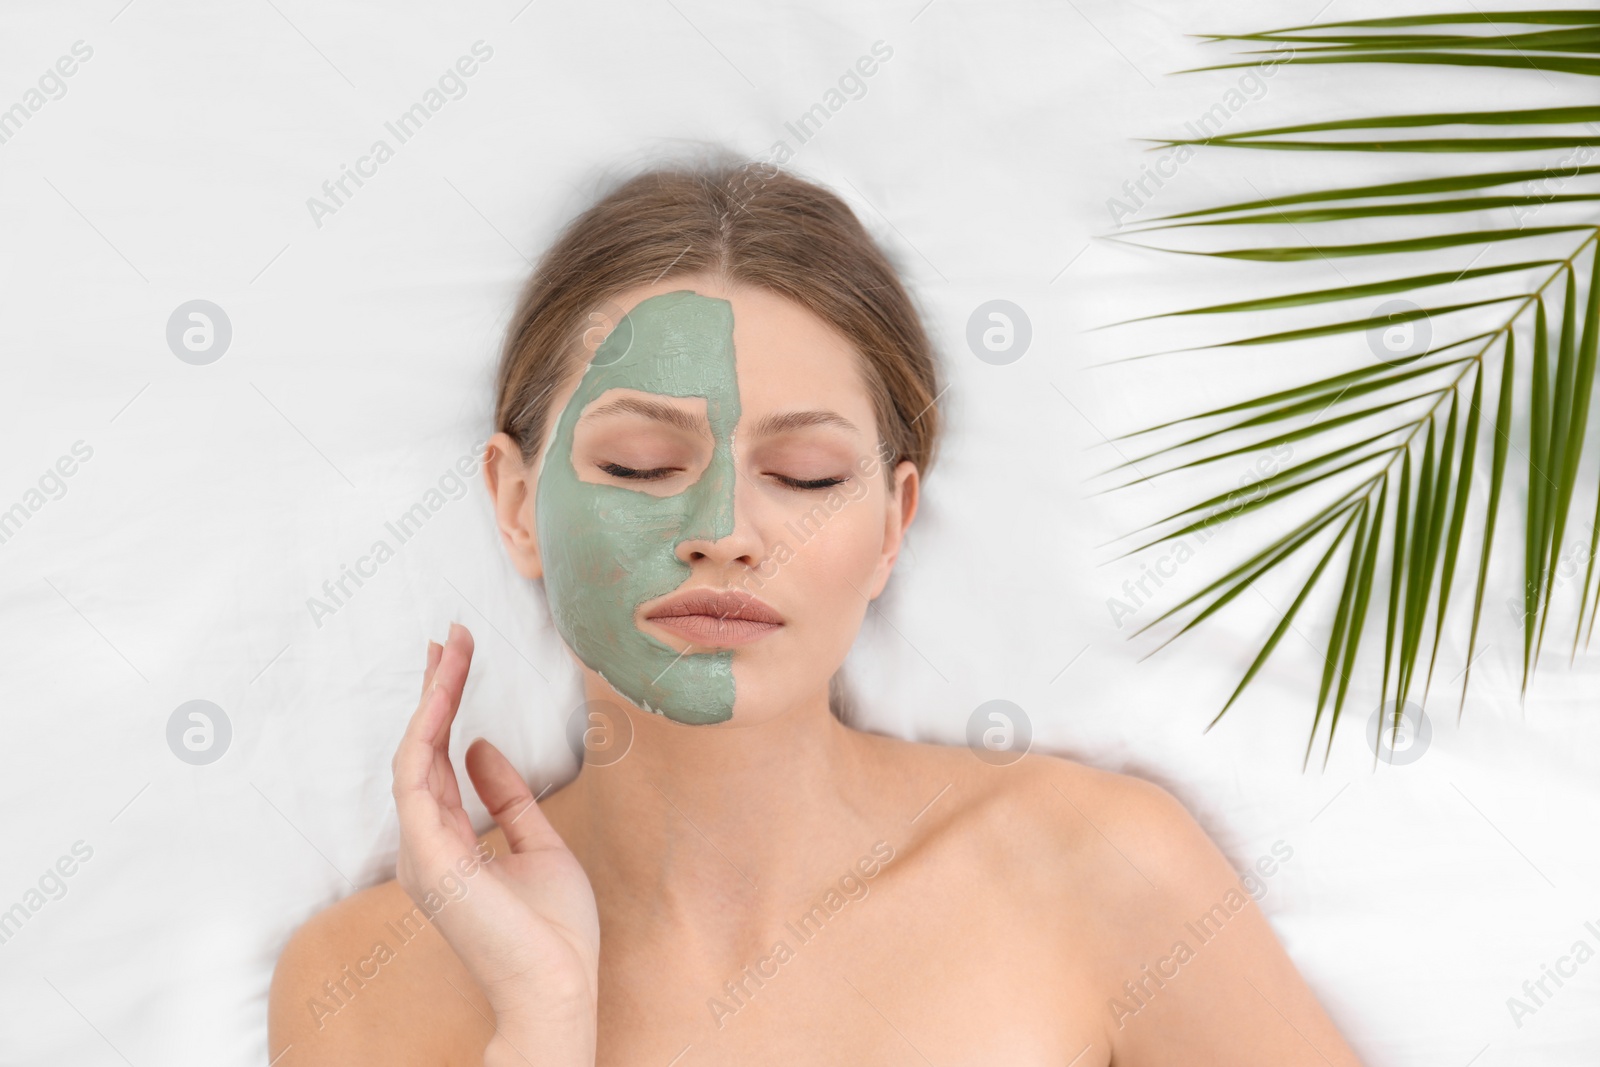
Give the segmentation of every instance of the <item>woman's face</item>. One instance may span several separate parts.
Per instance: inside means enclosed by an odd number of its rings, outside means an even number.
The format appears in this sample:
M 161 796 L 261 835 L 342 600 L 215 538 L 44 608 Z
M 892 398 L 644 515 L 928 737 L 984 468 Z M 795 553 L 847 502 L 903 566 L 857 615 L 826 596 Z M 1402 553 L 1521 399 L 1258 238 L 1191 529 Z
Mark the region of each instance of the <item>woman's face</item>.
M 916 505 L 915 465 L 903 461 L 886 480 L 873 409 L 853 346 L 809 311 L 769 291 L 685 277 L 624 293 L 615 303 L 624 316 L 587 334 L 589 361 L 552 403 L 550 435 L 527 476 L 536 479 L 522 506 L 501 507 L 502 531 L 524 574 L 543 577 L 557 629 L 584 667 L 636 706 L 686 724 L 751 724 L 826 698 L 827 683 L 852 644 L 870 600 L 881 593 Z

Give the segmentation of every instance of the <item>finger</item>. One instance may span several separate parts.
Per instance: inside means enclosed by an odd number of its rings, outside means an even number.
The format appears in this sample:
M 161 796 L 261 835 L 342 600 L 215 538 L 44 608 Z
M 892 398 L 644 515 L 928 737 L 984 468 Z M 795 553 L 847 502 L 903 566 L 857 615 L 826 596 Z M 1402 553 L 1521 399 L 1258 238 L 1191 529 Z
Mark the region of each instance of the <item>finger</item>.
M 409 832 L 429 835 L 450 820 L 451 826 L 462 821 L 450 814 L 461 809 L 461 795 L 450 759 L 450 724 L 461 702 L 461 692 L 472 655 L 472 636 L 463 625 L 453 624 L 434 673 L 434 680 L 411 717 L 394 756 L 394 797 L 403 839 Z
M 393 762 L 393 793 L 400 825 L 400 850 L 397 859 L 397 875 L 407 886 L 418 877 L 428 877 L 466 854 L 476 841 L 471 825 L 460 805 L 460 792 L 448 754 L 449 732 L 464 686 L 473 646 L 471 635 L 465 628 L 453 623 L 445 645 L 440 649 L 430 682 L 403 736 Z
M 449 751 L 449 735 L 456 712 L 459 708 L 459 700 L 456 700 L 456 710 L 452 710 L 449 722 L 445 724 L 437 741 L 432 750 L 429 784 L 435 798 L 446 811 L 461 811 L 461 795 L 453 763 Z
M 443 647 L 436 642 L 430 640 L 427 646 L 426 665 L 422 685 L 422 692 L 426 693 L 443 652 Z
M 502 830 L 513 853 L 526 852 L 543 847 L 566 846 L 538 806 L 527 784 L 507 758 L 490 742 L 480 737 L 469 746 L 465 759 L 467 771 L 478 796 Z
M 449 722 L 453 717 L 455 697 L 452 690 L 436 677 L 425 693 L 407 725 L 393 759 L 393 768 L 396 785 L 407 790 L 426 790 L 433 766 L 437 740 L 441 734 L 447 739 Z
M 450 680 L 454 695 L 449 719 L 435 737 L 430 782 L 435 796 L 447 811 L 455 816 L 455 822 L 467 828 L 467 837 L 471 839 L 470 822 L 461 808 L 461 793 L 449 752 L 450 730 L 459 708 L 474 648 L 470 632 L 458 624 L 452 624 L 447 641 L 456 640 L 464 658 L 460 662 L 459 684 L 453 675 Z M 441 675 L 436 666 L 434 674 L 436 681 Z
M 447 692 L 430 687 L 429 696 L 416 714 L 394 757 L 392 792 L 399 822 L 399 851 L 397 857 L 397 875 L 406 885 L 408 873 L 426 875 L 453 861 L 463 845 L 453 817 L 430 784 L 434 774 L 431 745 L 421 739 L 422 733 L 447 712 Z
M 432 770 L 437 769 L 449 773 L 448 752 L 449 728 L 458 707 L 470 664 L 473 643 L 469 630 L 454 622 L 430 683 L 408 724 L 394 758 L 393 767 L 396 791 L 428 790 Z M 435 759 L 436 754 L 444 756 L 442 767 Z
M 410 895 L 416 885 L 431 884 L 434 873 L 452 861 L 459 850 L 458 835 L 450 831 L 448 816 L 428 783 L 432 775 L 432 746 L 422 738 L 430 738 L 434 723 L 444 714 L 448 694 L 431 685 L 410 721 L 392 762 L 393 776 L 392 791 L 399 823 L 399 847 L 396 859 L 396 877 Z
M 445 639 L 446 648 L 453 648 L 453 660 L 445 665 L 445 651 L 440 648 L 440 665 L 434 666 L 434 684 L 451 690 L 450 712 L 434 736 L 434 750 L 429 770 L 429 788 L 447 816 L 454 816 L 454 824 L 467 825 L 467 838 L 472 837 L 472 825 L 461 807 L 461 787 L 456 780 L 456 770 L 450 760 L 450 729 L 461 707 L 461 697 L 467 682 L 467 672 L 472 664 L 472 635 L 463 625 L 450 622 L 450 634 Z

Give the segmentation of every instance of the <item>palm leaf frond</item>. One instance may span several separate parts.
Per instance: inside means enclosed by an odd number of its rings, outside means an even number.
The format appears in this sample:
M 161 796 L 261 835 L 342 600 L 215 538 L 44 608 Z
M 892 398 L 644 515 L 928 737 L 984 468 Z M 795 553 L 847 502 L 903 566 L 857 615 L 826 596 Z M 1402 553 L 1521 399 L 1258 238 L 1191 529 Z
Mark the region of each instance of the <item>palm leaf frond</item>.
M 1600 108 L 1588 102 L 1600 70 L 1600 11 L 1474 11 L 1340 22 L 1251 33 L 1202 35 L 1208 43 L 1241 46 L 1237 59 L 1193 70 L 1288 64 L 1354 63 L 1441 68 L 1499 67 L 1521 72 L 1551 98 L 1546 106 L 1350 116 L 1156 141 L 1156 149 L 1448 154 L 1463 160 L 1504 153 L 1518 162 L 1498 169 L 1298 190 L 1166 214 L 1141 223 L 1132 233 L 1209 236 L 1240 225 L 1284 234 L 1290 241 L 1226 248 L 1139 247 L 1281 267 L 1347 261 L 1378 276 L 1235 298 L 1113 323 L 1293 316 L 1268 328 L 1229 331 L 1230 340 L 1128 357 L 1146 359 L 1217 349 L 1323 347 L 1424 326 L 1431 332 L 1417 347 L 1371 361 L 1134 430 L 1117 440 L 1152 439 L 1132 458 L 1106 469 L 1124 488 L 1182 472 L 1185 488 L 1223 461 L 1270 450 L 1293 457 L 1243 491 L 1204 489 L 1157 521 L 1126 534 L 1120 558 L 1255 515 L 1257 527 L 1290 529 L 1139 629 L 1170 631 L 1157 650 L 1217 613 L 1270 574 L 1284 579 L 1301 566 L 1298 588 L 1211 724 L 1238 702 L 1329 570 L 1337 573 L 1305 762 L 1325 721 L 1328 746 L 1353 689 L 1369 614 L 1383 630 L 1377 694 L 1398 727 L 1404 703 L 1431 697 L 1452 606 L 1470 604 L 1461 681 L 1461 711 L 1483 636 L 1483 608 L 1497 559 L 1495 533 L 1507 480 L 1527 479 L 1521 588 L 1523 692 L 1534 675 L 1553 606 L 1577 592 L 1572 658 L 1600 613 L 1600 583 L 1593 560 L 1600 545 L 1600 502 L 1589 427 L 1600 337 L 1600 190 L 1583 187 L 1600 165 L 1573 165 L 1600 143 Z M 1577 501 L 1596 494 L 1582 591 L 1562 591 Z M 1402 296 L 1369 312 L 1313 316 L 1321 306 L 1355 304 Z M 1474 71 L 1440 69 L 1419 76 L 1470 89 Z M 1403 269 L 1412 255 L 1461 259 L 1445 269 Z M 1498 262 L 1477 261 L 1515 240 L 1531 250 Z M 1531 334 L 1532 358 L 1519 376 L 1516 333 Z M 1397 218 L 1432 228 L 1421 236 L 1385 233 Z M 1326 241 L 1320 227 L 1354 229 L 1356 240 Z M 1458 578 L 1472 582 L 1471 600 L 1452 597 Z M 1529 213 L 1547 210 L 1558 217 L 1523 226 Z M 1487 464 L 1487 494 L 1474 493 L 1475 478 Z

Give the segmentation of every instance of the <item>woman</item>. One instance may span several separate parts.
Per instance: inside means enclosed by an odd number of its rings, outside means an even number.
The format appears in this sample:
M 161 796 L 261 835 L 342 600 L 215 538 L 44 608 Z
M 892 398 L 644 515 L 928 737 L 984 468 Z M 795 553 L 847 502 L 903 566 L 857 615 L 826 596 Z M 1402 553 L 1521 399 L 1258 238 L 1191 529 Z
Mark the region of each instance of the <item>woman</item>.
M 1357 1063 L 1220 853 L 1177 801 L 1155 785 L 1036 753 L 1005 763 L 852 730 L 839 718 L 834 679 L 871 603 L 888 582 L 934 452 L 940 391 L 932 350 L 913 306 L 888 261 L 837 196 L 773 168 L 724 165 L 656 170 L 625 183 L 569 226 L 529 282 L 508 335 L 485 474 L 504 546 L 522 576 L 543 581 L 557 628 L 581 668 L 591 727 L 577 778 L 537 800 L 503 755 L 481 738 L 466 750 L 466 769 L 497 827 L 478 839 L 464 813 L 446 747 L 474 648 L 463 626 L 428 651 L 422 696 L 392 763 L 401 837 L 396 880 L 356 894 L 307 922 L 286 948 L 273 981 L 270 1047 L 279 1064 L 646 1064 L 783 1063 L 1143 1065 Z

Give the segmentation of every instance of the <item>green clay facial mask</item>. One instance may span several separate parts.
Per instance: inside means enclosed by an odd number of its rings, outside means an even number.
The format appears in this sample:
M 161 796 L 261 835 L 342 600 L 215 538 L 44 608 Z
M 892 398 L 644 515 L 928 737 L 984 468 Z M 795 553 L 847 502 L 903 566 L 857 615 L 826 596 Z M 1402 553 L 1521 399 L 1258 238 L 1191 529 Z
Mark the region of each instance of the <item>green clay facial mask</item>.
M 731 303 L 682 290 L 648 298 L 626 314 L 596 351 L 576 391 L 562 413 L 540 470 L 536 499 L 536 525 L 543 556 L 546 590 L 557 630 L 581 661 L 637 706 L 682 723 L 703 724 L 730 720 L 734 705 L 733 649 L 683 654 L 637 628 L 634 614 L 641 603 L 673 592 L 690 576 L 691 567 L 676 557 L 677 546 L 687 539 L 719 540 L 732 532 L 735 477 L 731 438 L 740 413 Z M 573 463 L 574 428 L 585 409 L 609 390 L 619 388 L 683 398 L 703 398 L 713 444 L 710 461 L 693 484 L 673 495 L 659 496 L 629 487 L 581 481 Z

